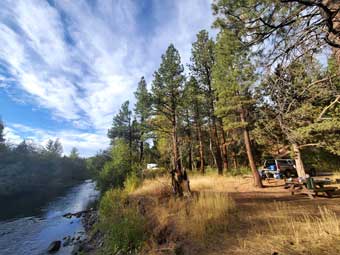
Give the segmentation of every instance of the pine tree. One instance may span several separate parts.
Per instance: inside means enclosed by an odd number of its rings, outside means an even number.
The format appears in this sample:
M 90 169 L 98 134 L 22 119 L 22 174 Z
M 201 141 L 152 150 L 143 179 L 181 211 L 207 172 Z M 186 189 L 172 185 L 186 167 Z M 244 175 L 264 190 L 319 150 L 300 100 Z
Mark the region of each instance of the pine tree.
M 213 71 L 213 84 L 218 98 L 216 112 L 218 116 L 222 118 L 225 128 L 230 130 L 235 129 L 242 129 L 244 141 L 249 162 L 254 178 L 255 186 L 262 187 L 261 179 L 255 165 L 249 133 L 247 119 L 252 101 L 249 90 L 254 81 L 254 69 L 249 59 L 249 53 L 243 49 L 239 41 L 230 30 L 222 30 L 218 36 L 215 49 L 216 55 L 216 62 Z
M 203 137 L 202 131 L 202 127 L 204 123 L 204 105 L 205 99 L 203 94 L 199 87 L 197 80 L 193 76 L 192 75 L 187 83 L 186 81 L 185 90 L 185 108 L 189 111 L 188 115 L 192 116 L 194 126 L 195 126 L 198 143 L 199 153 L 199 168 L 200 172 L 204 174 L 205 170 L 205 153 Z
M 46 151 L 51 154 L 55 156 L 61 156 L 63 152 L 63 148 L 61 143 L 58 138 L 54 141 L 51 139 L 48 140 L 45 147 Z
M 121 107 L 118 113 L 113 117 L 113 121 L 112 126 L 108 131 L 108 137 L 109 137 L 111 141 L 111 145 L 113 145 L 116 139 L 120 138 L 125 140 L 127 143 L 131 144 L 131 139 L 132 141 L 131 134 L 131 117 L 132 113 L 129 109 L 129 101 L 125 101 L 121 106 Z
M 337 95 L 337 84 L 330 74 L 325 73 L 317 62 L 310 56 L 306 56 L 285 67 L 281 65 L 277 67 L 274 74 L 269 76 L 262 85 L 262 102 L 269 102 L 263 105 L 266 111 L 262 111 L 263 115 L 275 116 L 276 126 L 280 128 L 286 139 L 292 147 L 294 153 L 298 175 L 304 178 L 305 174 L 305 168 L 302 159 L 302 148 L 313 146 L 321 147 L 334 153 L 340 154 L 339 146 L 340 136 L 340 119 L 335 106 L 331 108 L 325 119 L 320 119 L 319 117 L 325 107 L 331 104 L 331 103 Z M 272 113 L 268 110 L 272 109 Z
M 61 156 L 63 152 L 63 147 L 59 139 L 60 138 L 57 138 L 54 143 L 53 148 L 54 153 L 59 156 Z
M 111 145 L 115 145 L 115 140 L 122 140 L 128 144 L 129 150 L 130 165 L 132 166 L 132 162 L 135 156 L 134 152 L 138 150 L 136 147 L 139 140 L 139 129 L 136 119 L 132 120 L 132 113 L 129 108 L 129 101 L 125 101 L 122 105 L 118 113 L 113 117 L 113 121 L 112 126 L 108 131 L 108 136 L 111 141 Z
M 79 157 L 79 153 L 77 148 L 75 147 L 74 146 L 71 150 L 69 157 L 69 158 L 74 159 L 78 159 Z
M 156 114 L 162 116 L 167 119 L 171 125 L 172 146 L 173 158 L 173 166 L 180 186 L 186 178 L 186 174 L 183 172 L 179 152 L 179 140 L 178 136 L 179 132 L 179 119 L 182 109 L 183 87 L 185 79 L 183 73 L 184 69 L 182 65 L 179 53 L 172 43 L 167 49 L 165 55 L 162 55 L 162 61 L 159 68 L 154 75 L 154 80 L 152 84 L 153 104 Z M 180 195 L 182 192 L 182 187 L 176 187 L 177 191 Z
M 3 151 L 4 150 L 6 146 L 5 143 L 6 141 L 4 135 L 5 137 L 4 132 L 4 125 L 2 120 L 0 118 L 0 151 Z
M 213 40 L 209 38 L 208 32 L 202 29 L 197 35 L 197 40 L 193 43 L 192 48 L 192 52 L 191 63 L 190 68 L 193 75 L 196 79 L 199 84 L 202 91 L 205 95 L 206 100 L 205 105 L 207 109 L 208 116 L 210 124 L 210 132 L 212 144 L 214 148 L 214 156 L 218 170 L 218 174 L 223 174 L 223 163 L 222 156 L 221 147 L 218 136 L 218 122 L 217 118 L 215 114 L 215 107 L 216 99 L 213 87 L 212 86 L 212 70 L 215 60 L 214 53 L 214 49 L 215 45 Z
M 54 141 L 51 139 L 49 139 L 46 143 L 45 149 L 49 152 L 52 152 L 53 150 Z
M 145 141 L 148 137 L 149 129 L 147 122 L 151 115 L 151 109 L 152 103 L 151 96 L 147 89 L 147 85 L 145 80 L 143 76 L 138 84 L 138 85 L 137 89 L 135 93 L 136 102 L 135 106 L 135 110 L 134 110 L 139 123 L 139 130 L 140 136 L 139 134 L 140 139 L 139 144 L 140 142 L 139 149 L 140 153 L 139 160 L 141 163 L 144 159 L 144 145 Z
M 338 61 L 338 67 L 340 70 L 340 21 L 340 2 L 333 0 L 325 0 L 321 1 L 309 0 L 280 0 L 276 1 L 258 0 L 244 0 L 240 1 L 228 0 L 215 0 L 212 6 L 213 11 L 216 16 L 215 26 L 223 29 L 227 28 L 232 30 L 238 35 L 238 39 L 242 41 L 247 48 L 256 45 L 256 49 L 258 53 L 262 53 L 261 61 L 269 62 L 275 62 L 278 60 L 289 61 L 296 57 L 299 58 L 302 52 L 315 53 L 327 45 L 333 48 L 334 54 Z

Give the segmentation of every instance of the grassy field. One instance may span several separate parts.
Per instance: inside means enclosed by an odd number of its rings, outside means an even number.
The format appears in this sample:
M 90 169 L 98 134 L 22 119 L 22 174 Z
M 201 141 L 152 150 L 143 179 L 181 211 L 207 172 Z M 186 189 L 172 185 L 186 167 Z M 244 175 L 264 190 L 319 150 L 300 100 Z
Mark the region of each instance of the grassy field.
M 289 192 L 283 188 L 283 181 L 265 183 L 266 187 L 262 189 L 253 188 L 251 176 L 223 177 L 215 175 L 202 176 L 196 175 L 190 178 L 190 182 L 193 196 L 180 199 L 173 198 L 170 194 L 170 180 L 164 177 L 151 180 L 145 180 L 141 187 L 130 193 L 129 197 L 138 203 L 146 220 L 146 227 L 149 237 L 141 253 L 148 254 L 302 254 L 340 254 L 340 224 L 339 220 L 340 206 L 340 198 L 334 198 L 330 199 L 321 197 L 311 200 L 306 196 L 301 195 L 291 196 Z
M 102 233 L 103 239 L 99 238 L 99 244 L 93 254 L 182 254 L 187 255 L 196 254 L 221 255 L 252 254 L 256 255 L 275 254 L 308 254 L 312 255 L 327 254 L 340 254 L 340 198 L 318 197 L 312 200 L 303 194 L 292 196 L 284 186 L 284 180 L 264 181 L 265 188 L 259 189 L 254 187 L 252 177 L 248 175 L 236 176 L 219 176 L 215 174 L 210 174 L 203 176 L 195 174 L 190 177 L 192 193 L 181 198 L 174 197 L 171 192 L 169 176 L 146 179 L 141 183 L 132 178 L 127 181 L 124 190 L 118 189 L 107 191 L 100 202 L 99 219 L 94 231 L 98 230 Z M 340 177 L 337 174 L 332 176 L 333 180 Z

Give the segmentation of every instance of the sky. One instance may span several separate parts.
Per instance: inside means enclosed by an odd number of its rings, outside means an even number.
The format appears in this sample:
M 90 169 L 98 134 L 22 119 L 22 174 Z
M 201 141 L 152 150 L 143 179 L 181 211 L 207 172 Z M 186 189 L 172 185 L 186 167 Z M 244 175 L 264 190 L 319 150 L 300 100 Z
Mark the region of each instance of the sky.
M 44 146 L 47 140 L 59 138 L 64 148 L 64 153 L 68 154 L 72 147 L 77 147 L 82 156 L 91 156 L 100 150 L 108 147 L 109 141 L 106 135 L 114 116 L 124 101 L 129 100 L 133 106 L 133 94 L 141 77 L 145 77 L 150 88 L 154 72 L 158 69 L 161 56 L 171 42 L 179 51 L 184 65 L 189 63 L 192 43 L 201 29 L 205 29 L 214 34 L 211 28 L 213 20 L 211 9 L 211 0 L 14 0 L 1 0 L 0 5 L 0 115 L 5 125 L 6 140 L 14 145 L 25 139 L 31 139 Z

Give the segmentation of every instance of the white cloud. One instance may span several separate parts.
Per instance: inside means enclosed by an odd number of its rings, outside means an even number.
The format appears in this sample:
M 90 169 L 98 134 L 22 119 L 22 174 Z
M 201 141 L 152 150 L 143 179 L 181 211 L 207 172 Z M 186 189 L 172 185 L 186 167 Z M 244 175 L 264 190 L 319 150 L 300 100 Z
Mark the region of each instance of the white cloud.
M 5 139 L 6 137 L 6 142 L 8 142 L 10 144 L 17 144 L 21 142 L 22 140 L 21 136 L 15 132 L 15 130 L 9 127 L 5 127 L 4 129 Z
M 77 148 L 82 156 L 91 156 L 100 150 L 105 148 L 108 146 L 109 142 L 108 138 L 103 134 L 97 134 L 77 131 L 75 130 L 68 130 L 50 131 L 39 128 L 34 128 L 20 124 L 16 123 L 9 123 L 7 127 L 5 127 L 4 132 L 6 140 L 11 144 L 16 144 L 20 143 L 24 139 L 32 139 L 36 143 L 44 147 L 49 139 L 55 140 L 55 139 L 59 138 L 63 146 L 64 154 L 68 155 L 73 147 Z
M 150 84 L 154 70 L 158 68 L 160 57 L 171 42 L 179 49 L 184 64 L 190 60 L 191 43 L 195 40 L 196 33 L 202 28 L 209 29 L 213 19 L 211 13 L 209 0 L 169 0 L 165 1 L 151 0 L 152 12 L 143 14 L 145 18 L 152 14 L 151 23 L 144 27 L 140 25 L 142 17 L 140 13 L 140 2 L 129 0 L 104 0 L 100 1 L 72 0 L 60 0 L 48 2 L 43 0 L 2 0 L 0 12 L 0 60 L 4 61 L 11 75 L 10 79 L 15 79 L 20 90 L 25 93 L 25 100 L 30 99 L 35 105 L 51 110 L 53 118 L 66 120 L 73 124 L 74 130 L 55 134 L 62 135 L 67 145 L 66 137 L 74 141 L 73 134 L 84 139 L 78 143 L 85 148 L 85 138 L 89 140 L 89 147 L 93 138 L 90 133 L 75 130 L 91 128 L 94 132 L 93 136 L 104 136 L 112 121 L 112 116 L 118 109 L 122 102 L 129 99 L 133 101 L 133 93 L 141 76 L 145 76 Z M 41 140 L 43 129 L 35 134 L 37 139 Z M 0 86 L 6 83 L 6 79 L 0 78 Z

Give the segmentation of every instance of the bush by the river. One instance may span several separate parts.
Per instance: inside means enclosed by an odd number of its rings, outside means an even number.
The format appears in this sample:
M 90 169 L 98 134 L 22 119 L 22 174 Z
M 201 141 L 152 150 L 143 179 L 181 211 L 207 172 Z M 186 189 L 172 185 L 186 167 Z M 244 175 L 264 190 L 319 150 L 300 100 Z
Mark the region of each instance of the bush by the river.
M 142 248 L 147 236 L 144 217 L 140 214 L 136 204 L 132 201 L 128 201 L 128 192 L 118 189 L 107 191 L 101 200 L 99 213 L 100 217 L 100 222 L 97 224 L 101 231 L 105 234 L 104 247 L 102 246 L 103 254 L 138 254 L 138 251 Z

